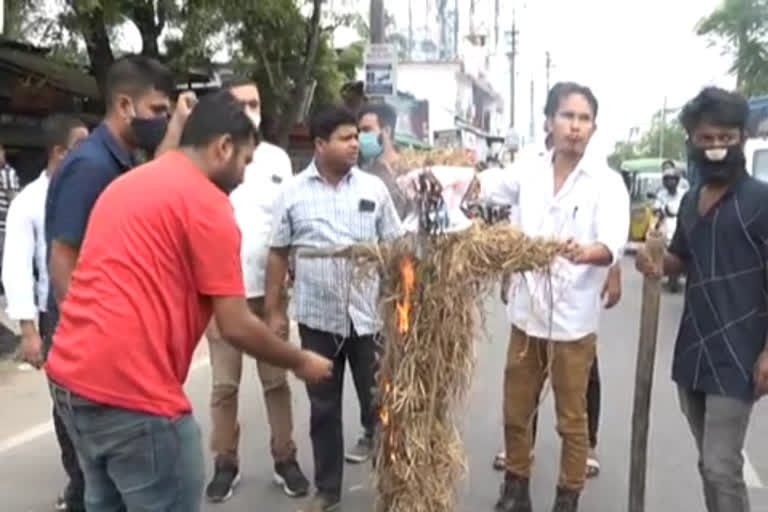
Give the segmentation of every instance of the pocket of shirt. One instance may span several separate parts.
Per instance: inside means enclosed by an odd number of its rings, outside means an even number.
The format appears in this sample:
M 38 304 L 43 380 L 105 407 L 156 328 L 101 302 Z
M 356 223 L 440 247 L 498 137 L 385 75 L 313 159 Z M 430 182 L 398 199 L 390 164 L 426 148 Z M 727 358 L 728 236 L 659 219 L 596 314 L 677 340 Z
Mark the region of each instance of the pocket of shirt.
M 357 236 L 358 242 L 371 242 L 377 240 L 377 236 L 376 221 L 379 214 L 377 206 L 377 210 L 372 212 L 360 212 L 358 217 L 359 221 Z

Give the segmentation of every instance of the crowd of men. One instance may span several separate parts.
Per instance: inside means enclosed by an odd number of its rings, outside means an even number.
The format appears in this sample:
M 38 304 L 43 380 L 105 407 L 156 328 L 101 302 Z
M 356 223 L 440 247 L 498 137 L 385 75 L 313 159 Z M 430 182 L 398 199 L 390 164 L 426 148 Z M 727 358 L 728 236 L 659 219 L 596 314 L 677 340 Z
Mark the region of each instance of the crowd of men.
M 238 403 L 244 355 L 256 358 L 270 432 L 275 481 L 291 498 L 311 495 L 305 512 L 329 512 L 341 506 L 344 464 L 371 461 L 376 432 L 375 381 L 377 352 L 381 344 L 377 276 L 360 279 L 346 259 L 300 257 L 302 248 L 326 249 L 391 240 L 403 235 L 402 220 L 413 207 L 393 174 L 399 157 L 393 143 L 397 116 L 388 105 L 357 105 L 355 113 L 341 106 L 317 110 L 309 125 L 315 152 L 311 164 L 295 176 L 285 151 L 262 140 L 260 91 L 253 81 L 238 78 L 202 98 L 183 92 L 173 104 L 174 82 L 169 70 L 146 57 L 128 56 L 116 61 L 105 80 L 105 119 L 90 133 L 79 119 L 54 114 L 43 125 L 48 162 L 38 178 L 20 192 L 0 152 L 1 210 L 8 202 L 2 274 L 10 316 L 21 324 L 23 359 L 46 372 L 54 405 L 53 416 L 68 484 L 55 507 L 72 512 L 199 511 L 204 493 L 212 503 L 228 500 L 240 479 Z M 511 327 L 503 384 L 504 450 L 494 463 L 505 472 L 496 512 L 530 512 L 533 508 L 529 489 L 539 403 L 546 379 L 551 382 L 562 449 L 553 512 L 575 512 L 587 477 L 599 473 L 596 451 L 600 398 L 597 346 L 600 309 L 615 305 L 621 294 L 619 265 L 629 229 L 629 199 L 621 177 L 588 148 L 598 116 L 598 101 L 589 88 L 571 82 L 553 86 L 545 108 L 547 147 L 518 159 L 512 167 L 480 173 L 481 196 L 512 206 L 512 221 L 528 235 L 558 237 L 568 242 L 552 273 L 561 279 L 555 291 L 537 275 L 512 276 L 502 289 Z M 641 250 L 636 268 L 647 275 L 686 274 L 685 308 L 676 345 L 673 375 L 696 444 L 708 512 L 748 512 L 741 455 L 752 406 L 768 389 L 766 278 L 768 214 L 763 201 L 768 188 L 746 174 L 743 149 L 747 108 L 743 97 L 709 87 L 687 105 L 681 119 L 689 137 L 689 157 L 703 176 L 681 202 L 678 225 L 661 269 Z M 201 433 L 183 389 L 195 350 L 204 332 L 210 345 L 213 476 L 205 487 Z M 313 487 L 297 463 L 289 371 L 305 381 L 310 404 L 310 435 L 314 464 Z M 362 436 L 345 455 L 341 412 L 345 364 L 349 364 L 359 401 Z M 288 298 L 302 348 L 289 343 Z

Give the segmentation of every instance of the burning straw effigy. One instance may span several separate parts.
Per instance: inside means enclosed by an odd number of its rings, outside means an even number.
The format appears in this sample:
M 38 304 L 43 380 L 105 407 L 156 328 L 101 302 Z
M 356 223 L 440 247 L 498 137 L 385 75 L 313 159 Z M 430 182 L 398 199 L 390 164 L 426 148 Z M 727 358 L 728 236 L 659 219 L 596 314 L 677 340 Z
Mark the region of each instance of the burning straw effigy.
M 378 437 L 375 475 L 377 512 L 451 512 L 454 508 L 456 482 L 465 472 L 465 458 L 455 415 L 470 386 L 474 360 L 474 347 L 479 321 L 482 317 L 481 301 L 505 272 L 546 271 L 561 248 L 560 242 L 526 237 L 508 224 L 487 225 L 476 223 L 467 230 L 431 238 L 423 257 L 419 258 L 413 239 L 394 243 L 379 262 L 382 275 L 382 314 L 384 322 L 384 344 L 378 377 L 380 428 Z
M 380 426 L 377 438 L 375 463 L 376 512 L 450 512 L 454 510 L 457 480 L 465 473 L 466 464 L 458 427 L 457 410 L 470 387 L 474 361 L 474 344 L 482 316 L 482 301 L 506 272 L 547 271 L 563 248 L 561 241 L 528 237 L 507 222 L 491 224 L 476 219 L 467 229 L 451 232 L 427 227 L 435 219 L 424 210 L 431 208 L 427 196 L 421 195 L 419 230 L 391 243 L 358 246 L 334 252 L 334 256 L 345 256 L 354 259 L 361 271 L 370 271 L 374 265 L 381 278 L 380 310 L 383 321 L 383 347 L 377 379 Z

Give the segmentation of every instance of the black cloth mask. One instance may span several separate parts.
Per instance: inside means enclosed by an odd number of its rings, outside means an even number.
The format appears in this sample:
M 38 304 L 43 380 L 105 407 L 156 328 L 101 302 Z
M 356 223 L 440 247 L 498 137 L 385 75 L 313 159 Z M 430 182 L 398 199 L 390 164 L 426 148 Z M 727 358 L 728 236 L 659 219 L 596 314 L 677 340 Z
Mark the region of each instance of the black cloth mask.
M 688 158 L 695 166 L 703 183 L 724 183 L 730 181 L 737 176 L 746 172 L 746 158 L 741 143 L 713 148 L 699 148 L 689 143 L 688 148 Z
M 164 117 L 155 117 L 147 118 L 135 117 L 131 119 L 131 128 L 135 137 L 138 147 L 153 155 L 165 136 L 168 125 L 168 118 Z

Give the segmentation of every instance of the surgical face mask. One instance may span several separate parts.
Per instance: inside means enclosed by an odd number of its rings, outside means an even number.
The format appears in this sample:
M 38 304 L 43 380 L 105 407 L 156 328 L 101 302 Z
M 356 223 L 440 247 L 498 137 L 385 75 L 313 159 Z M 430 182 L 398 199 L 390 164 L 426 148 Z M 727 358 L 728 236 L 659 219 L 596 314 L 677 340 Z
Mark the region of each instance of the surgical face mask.
M 164 138 L 168 127 L 168 118 L 165 116 L 144 118 L 136 116 L 134 112 L 134 116 L 131 119 L 130 124 L 137 146 L 141 149 L 153 154 Z
M 384 150 L 380 139 L 380 135 L 372 132 L 364 132 L 359 135 L 359 148 L 361 159 L 366 162 L 374 160 L 380 156 Z
M 734 177 L 741 173 L 745 172 L 746 160 L 743 149 L 740 143 L 732 145 L 714 148 L 699 148 L 689 143 L 688 152 L 688 158 L 694 163 L 703 183 L 721 183 L 729 181 Z

